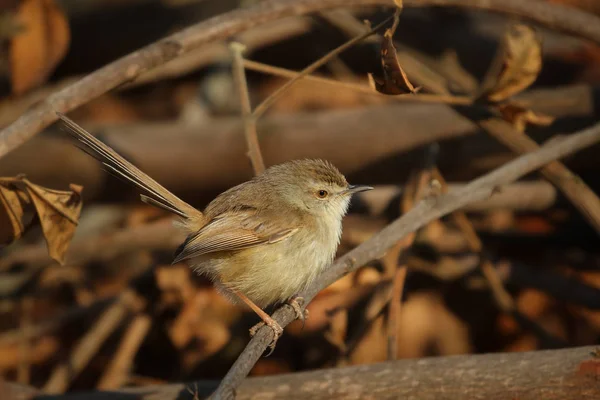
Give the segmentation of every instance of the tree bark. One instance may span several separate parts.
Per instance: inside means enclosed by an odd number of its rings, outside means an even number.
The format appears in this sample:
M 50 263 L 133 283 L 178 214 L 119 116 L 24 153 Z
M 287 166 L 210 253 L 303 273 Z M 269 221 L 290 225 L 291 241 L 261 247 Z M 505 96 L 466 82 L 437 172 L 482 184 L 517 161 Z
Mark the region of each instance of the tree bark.
M 315 400 L 324 399 L 356 399 L 453 400 L 475 399 L 496 400 L 516 399 L 521 400 L 565 400 L 569 399 L 588 400 L 600 398 L 600 359 L 592 357 L 594 346 L 566 349 L 516 353 L 502 353 L 407 359 L 375 364 L 250 378 L 245 380 L 236 392 L 236 400 L 257 399 Z M 206 397 L 215 388 L 215 383 L 209 382 L 188 383 L 138 388 L 107 392 L 89 392 L 63 396 L 37 395 L 31 400 L 81 400 L 86 399 L 103 400 L 157 398 L 163 400 L 190 399 L 194 397 L 187 389 L 197 390 L 200 398 Z M 11 384 L 5 384 L 12 392 L 15 399 L 22 393 L 30 396 L 34 390 Z

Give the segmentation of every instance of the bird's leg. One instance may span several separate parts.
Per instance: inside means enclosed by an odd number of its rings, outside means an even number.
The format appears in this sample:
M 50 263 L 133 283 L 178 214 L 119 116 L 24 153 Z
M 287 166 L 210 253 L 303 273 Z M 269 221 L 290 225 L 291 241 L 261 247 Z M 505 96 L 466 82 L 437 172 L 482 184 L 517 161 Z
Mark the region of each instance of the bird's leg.
M 250 335 L 254 336 L 259 329 L 264 325 L 266 325 L 272 329 L 274 335 L 273 340 L 269 346 L 271 350 L 269 356 L 273 351 L 277 341 L 282 334 L 283 333 L 283 329 L 278 323 L 247 297 L 242 293 L 238 291 L 233 292 L 245 303 L 261 318 L 263 322 L 258 323 L 250 329 Z
M 296 319 L 301 320 L 302 322 L 302 328 L 304 328 L 305 320 L 308 319 L 309 312 L 305 308 L 303 311 L 302 306 L 304 303 L 304 298 L 297 295 L 293 295 L 287 302 L 293 309 L 296 315 Z

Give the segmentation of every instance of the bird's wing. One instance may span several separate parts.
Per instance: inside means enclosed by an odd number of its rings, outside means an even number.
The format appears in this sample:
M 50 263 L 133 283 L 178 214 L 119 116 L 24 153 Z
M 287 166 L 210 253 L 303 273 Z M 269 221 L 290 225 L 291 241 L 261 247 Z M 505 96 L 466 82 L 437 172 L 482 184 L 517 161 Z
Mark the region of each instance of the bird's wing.
M 273 223 L 273 218 L 263 213 L 249 212 L 238 212 L 223 213 L 215 218 L 196 233 L 189 236 L 176 252 L 173 263 L 200 256 L 204 254 L 223 251 L 236 251 L 259 245 L 275 243 L 284 240 L 297 232 L 298 228 Z

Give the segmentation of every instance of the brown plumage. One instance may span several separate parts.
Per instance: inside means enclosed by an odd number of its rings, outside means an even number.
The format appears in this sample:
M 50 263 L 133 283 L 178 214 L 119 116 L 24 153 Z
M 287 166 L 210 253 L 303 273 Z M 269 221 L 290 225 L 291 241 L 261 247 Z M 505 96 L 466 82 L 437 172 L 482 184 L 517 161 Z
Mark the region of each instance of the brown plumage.
M 137 186 L 142 192 L 142 200 L 180 216 L 180 225 L 188 234 L 186 241 L 177 249 L 174 262 L 187 261 L 196 271 L 209 277 L 227 295 L 234 301 L 239 298 L 249 305 L 275 332 L 275 341 L 283 329 L 261 309 L 268 305 L 290 300 L 314 281 L 333 259 L 341 236 L 341 221 L 347 210 L 352 193 L 371 188 L 363 186 L 350 186 L 343 175 L 331 163 L 320 160 L 296 160 L 270 167 L 263 173 L 220 194 L 201 212 L 177 197 L 64 115 L 58 114 L 72 136 L 78 140 L 83 150 L 99 160 L 113 173 Z M 298 313 L 298 304 L 293 304 Z

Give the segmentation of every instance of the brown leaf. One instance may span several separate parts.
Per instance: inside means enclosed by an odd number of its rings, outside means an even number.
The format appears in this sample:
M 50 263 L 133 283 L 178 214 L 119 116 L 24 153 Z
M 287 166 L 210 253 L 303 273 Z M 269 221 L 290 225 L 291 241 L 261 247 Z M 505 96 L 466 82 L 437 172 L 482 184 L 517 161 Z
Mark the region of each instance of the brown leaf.
M 531 85 L 537 78 L 542 66 L 542 51 L 541 40 L 534 29 L 526 25 L 518 24 L 512 26 L 504 37 L 501 49 L 485 80 L 489 83 L 484 84 L 484 97 L 493 102 L 500 102 L 520 92 Z
M 0 203 L 1 207 L 0 212 L 0 244 L 4 244 L 9 243 L 21 237 L 24 231 L 24 221 L 23 223 L 24 211 L 23 206 L 17 192 L 11 189 L 10 183 L 0 179 Z
M 381 93 L 391 95 L 407 94 L 409 93 L 416 94 L 420 89 L 420 87 L 415 88 L 408 79 L 406 74 L 401 67 L 399 61 L 396 50 L 393 43 L 393 33 L 391 29 L 387 29 L 383 36 L 381 43 L 381 59 L 384 76 L 383 81 L 374 77 L 370 73 L 368 76 L 371 87 Z
M 524 132 L 528 124 L 540 126 L 547 126 L 553 123 L 555 118 L 549 115 L 540 113 L 536 113 L 533 111 L 514 104 L 503 104 L 498 106 L 498 109 L 502 115 L 503 119 L 514 125 L 515 129 L 521 132 Z
M 48 189 L 34 184 L 25 179 L 22 180 L 26 185 L 28 193 L 37 212 L 47 244 L 50 257 L 62 264 L 64 260 L 69 244 L 75 232 L 78 222 L 82 206 L 81 195 L 82 186 L 70 184 L 71 191 L 61 191 Z
M 20 94 L 44 82 L 65 55 L 70 41 L 70 34 L 67 20 L 60 8 L 55 4 L 54 0 L 22 0 L 17 12 L 16 17 L 23 30 L 12 38 L 10 45 L 10 60 L 11 80 L 13 93 Z

